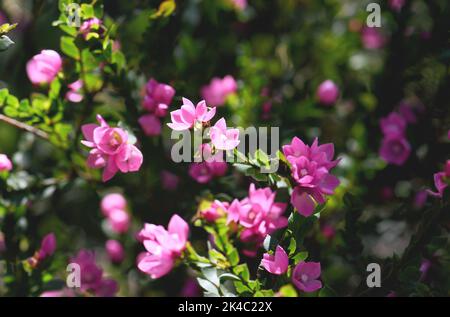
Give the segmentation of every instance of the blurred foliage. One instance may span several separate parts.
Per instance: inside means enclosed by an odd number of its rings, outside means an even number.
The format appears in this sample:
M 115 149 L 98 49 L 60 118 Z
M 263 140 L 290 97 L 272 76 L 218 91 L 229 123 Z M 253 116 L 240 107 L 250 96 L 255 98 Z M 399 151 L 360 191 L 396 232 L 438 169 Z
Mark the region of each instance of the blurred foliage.
M 346 0 L 249 0 L 247 9 L 238 10 L 227 0 L 140 0 L 77 1 L 65 0 L 0 0 L 0 111 L 10 121 L 0 120 L 0 152 L 13 157 L 14 169 L 8 174 L 0 173 L 0 246 L 0 294 L 37 296 L 46 290 L 62 288 L 67 260 L 81 248 L 97 250 L 104 270 L 120 283 L 120 296 L 154 296 L 179 295 L 184 283 L 193 274 L 191 269 L 181 266 L 160 280 L 152 280 L 136 269 L 136 258 L 143 249 L 134 236 L 144 223 L 166 224 L 174 211 L 188 220 L 194 216 L 203 197 L 244 197 L 250 181 L 280 189 L 278 195 L 288 201 L 288 191 L 281 184 L 286 173 L 258 174 L 259 167 L 268 163 L 265 153 L 256 153 L 253 160 L 229 169 L 229 174 L 206 185 L 197 184 L 188 174 L 188 164 L 176 164 L 170 160 L 170 130 L 165 126 L 160 137 L 147 138 L 138 127 L 143 86 L 150 77 L 171 85 L 177 90 L 171 110 L 177 109 L 183 96 L 200 101 L 200 89 L 214 77 L 230 74 L 238 80 L 239 90 L 217 111 L 236 126 L 279 126 L 283 145 L 296 135 L 308 142 L 319 136 L 321 143 L 333 142 L 341 162 L 335 170 L 342 183 L 324 208 L 308 219 L 292 212 L 287 230 L 267 237 L 264 246 L 271 252 L 278 243 L 284 246 L 294 263 L 307 259 L 321 260 L 324 286 L 318 296 L 354 295 L 359 296 L 385 296 L 392 291 L 401 296 L 450 296 L 449 198 L 448 189 L 442 200 L 429 197 L 423 207 L 415 204 L 415 194 L 426 188 L 434 188 L 433 173 L 441 170 L 450 152 L 447 132 L 450 128 L 450 51 L 448 33 L 450 26 L 450 3 L 445 0 L 411 0 L 397 13 L 383 1 L 381 34 L 387 39 L 383 48 L 365 49 L 361 39 L 368 1 Z M 277 292 L 283 296 L 301 295 L 286 281 L 275 281 L 258 267 L 263 250 L 253 259 L 239 252 L 223 224 L 209 225 L 195 219 L 191 237 L 189 266 L 201 271 L 197 281 L 207 296 L 230 295 L 272 296 Z M 87 168 L 85 161 L 86 151 L 80 145 L 82 123 L 94 122 L 97 113 L 128 128 L 137 138 L 145 159 L 140 173 L 119 175 L 107 183 L 101 183 L 99 171 Z M 406 132 L 413 150 L 407 162 L 401 167 L 386 164 L 378 156 L 381 134 L 379 120 L 398 107 L 403 100 L 423 108 L 416 124 Z M 133 226 L 128 234 L 119 236 L 105 230 L 99 206 L 101 197 L 110 192 L 121 192 L 127 198 Z M 32 87 L 26 75 L 26 62 L 43 49 L 54 49 L 64 57 L 64 71 L 47 87 Z M 39 247 L 40 239 L 51 230 L 57 235 L 58 249 L 54 256 L 35 269 L 30 269 L 25 262 Z M 81 21 L 96 17 L 103 21 L 102 29 L 94 30 L 84 38 L 70 22 L 64 6 L 73 2 L 81 4 Z M 320 105 L 315 96 L 317 85 L 330 78 L 340 87 L 340 98 L 334 106 Z M 127 259 L 120 264 L 112 264 L 105 258 L 104 241 L 114 237 L 124 244 Z M 372 262 L 382 265 L 382 288 L 368 289 L 365 281 L 367 264 Z M 77 104 L 64 100 L 68 84 L 80 78 L 84 81 L 84 100 Z M 162 188 L 161 170 L 168 170 L 182 177 L 178 189 L 173 193 Z M 425 258 L 433 263 L 426 277 L 422 278 L 419 268 Z M 323 234 L 325 224 L 337 229 L 333 238 Z M 206 232 L 215 237 L 216 245 L 206 244 Z M 271 102 L 270 114 L 265 117 L 262 104 Z

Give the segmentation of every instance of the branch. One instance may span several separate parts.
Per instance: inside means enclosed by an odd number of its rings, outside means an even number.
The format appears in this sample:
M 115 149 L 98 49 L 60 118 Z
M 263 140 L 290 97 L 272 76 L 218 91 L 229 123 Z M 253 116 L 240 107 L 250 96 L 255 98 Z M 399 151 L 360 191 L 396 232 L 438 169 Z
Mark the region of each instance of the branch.
M 49 135 L 45 132 L 32 126 L 8 117 L 2 114 L 0 114 L 0 121 L 3 121 L 7 123 L 20 129 L 24 130 L 44 139 L 47 140 L 49 139 Z

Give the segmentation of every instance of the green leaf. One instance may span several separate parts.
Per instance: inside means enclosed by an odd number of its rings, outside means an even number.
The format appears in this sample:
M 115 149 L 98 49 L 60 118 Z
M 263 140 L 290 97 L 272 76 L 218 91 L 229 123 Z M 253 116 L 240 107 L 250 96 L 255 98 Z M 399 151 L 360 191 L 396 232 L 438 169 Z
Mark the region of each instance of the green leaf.
M 234 273 L 238 275 L 244 280 L 246 281 L 250 279 L 250 273 L 247 264 L 243 263 L 245 264 L 241 264 L 233 268 Z
M 60 43 L 61 49 L 66 55 L 74 59 L 79 60 L 80 58 L 80 53 L 77 47 L 74 42 L 74 39 L 70 37 L 66 36 L 62 36 L 61 39 Z
M 8 89 L 4 88 L 0 90 L 0 108 L 4 104 L 6 99 L 9 94 L 9 93 Z
M 282 286 L 279 291 L 282 297 L 297 297 L 297 292 L 295 288 L 290 284 L 289 284 Z
M 234 274 L 228 273 L 224 273 L 220 275 L 219 278 L 221 281 L 224 280 L 229 280 L 240 281 L 240 280 L 239 276 L 238 276 Z
M 93 54 L 88 50 L 90 49 L 84 49 L 81 54 L 81 60 L 83 64 L 83 71 L 85 72 L 89 72 L 97 68 L 98 66 L 97 60 L 96 59 Z
M 298 253 L 292 258 L 294 262 L 294 264 L 297 264 L 301 262 L 301 261 L 305 261 L 308 258 L 309 254 L 307 251 L 303 251 Z
M 174 11 L 176 9 L 176 5 L 175 0 L 164 0 L 159 6 L 158 10 L 150 16 L 150 18 L 155 19 L 161 17 L 167 17 L 171 15 Z
M 56 78 L 57 79 L 53 80 L 50 86 L 49 94 L 49 98 L 53 100 L 53 99 L 57 99 L 59 96 L 61 88 L 61 84 L 59 80 Z
M 83 18 L 86 19 L 94 18 L 95 17 L 94 8 L 92 5 L 88 4 L 82 4 L 81 7 L 81 13 Z
M 197 278 L 197 280 L 202 289 L 211 294 L 215 296 L 220 296 L 220 294 L 218 288 L 213 284 L 209 281 L 205 279 L 201 278 Z
M 236 248 L 232 248 L 230 252 L 227 255 L 231 265 L 234 266 L 238 264 L 240 259 L 239 258 L 239 254 L 237 249 Z
M 260 165 L 264 166 L 268 166 L 269 162 L 269 158 L 267 154 L 263 151 L 260 149 L 258 149 L 255 153 L 255 158 L 260 164 Z
M 218 287 L 220 284 L 220 280 L 218 276 L 218 273 L 217 268 L 213 267 L 207 267 L 201 269 L 201 272 L 205 278 L 213 284 Z
M 297 247 L 297 243 L 295 238 L 293 236 L 290 240 L 290 242 L 288 248 L 288 253 L 290 256 L 293 255 L 296 251 Z
M 3 35 L 1 36 L 0 37 L 0 51 L 4 51 L 6 50 L 14 44 L 14 43 L 8 36 L 4 35 Z

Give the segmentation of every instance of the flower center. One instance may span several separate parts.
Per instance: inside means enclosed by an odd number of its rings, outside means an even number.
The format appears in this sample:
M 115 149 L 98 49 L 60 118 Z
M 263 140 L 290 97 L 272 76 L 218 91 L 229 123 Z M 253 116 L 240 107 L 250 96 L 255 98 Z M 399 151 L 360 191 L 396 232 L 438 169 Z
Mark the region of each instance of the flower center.
M 302 168 L 300 171 L 301 176 L 304 176 L 308 174 L 308 172 L 306 168 Z
M 302 274 L 301 276 L 301 280 L 304 282 L 307 282 L 308 280 L 308 276 L 306 274 Z

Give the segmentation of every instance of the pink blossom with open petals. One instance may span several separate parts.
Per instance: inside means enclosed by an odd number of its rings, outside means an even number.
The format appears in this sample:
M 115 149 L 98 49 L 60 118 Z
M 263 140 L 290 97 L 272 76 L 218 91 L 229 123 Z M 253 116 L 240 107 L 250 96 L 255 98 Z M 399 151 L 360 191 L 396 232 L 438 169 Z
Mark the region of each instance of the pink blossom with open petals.
M 8 156 L 4 154 L 0 154 L 0 172 L 7 171 L 8 171 L 12 170 L 13 166 L 12 162 L 11 161 L 8 157 Z
M 226 202 L 222 202 L 218 200 L 215 200 L 206 208 L 199 210 L 199 213 L 202 218 L 209 222 L 213 222 L 225 214 L 230 204 Z
M 379 154 L 382 159 L 388 163 L 394 164 L 399 166 L 404 164 L 408 158 L 410 154 L 411 150 L 410 144 L 408 142 L 404 137 L 400 136 L 385 136 L 382 141 L 381 148 L 380 146 Z
M 143 155 L 137 147 L 128 142 L 128 134 L 124 129 L 118 128 L 110 127 L 100 115 L 97 115 L 97 120 L 100 124 L 86 124 L 82 126 L 82 132 L 85 139 L 80 142 L 91 149 L 87 162 L 88 166 L 92 168 L 104 168 L 102 178 L 104 182 L 110 180 L 116 173 L 120 171 L 124 173 L 135 172 L 139 170 L 143 162 Z
M 216 77 L 212 79 L 209 85 L 205 86 L 201 89 L 201 94 L 208 104 L 215 107 L 223 105 L 225 102 L 227 97 L 231 94 L 235 93 L 237 90 L 237 84 L 235 80 L 231 75 L 228 75 L 223 78 L 224 79 Z
M 93 252 L 84 249 L 79 251 L 75 257 L 71 258 L 69 262 L 78 264 L 80 266 L 81 288 L 82 291 L 87 292 L 85 291 L 91 292 L 97 296 L 104 297 L 108 297 L 113 296 L 118 290 L 118 286 L 117 282 L 111 279 L 103 277 L 103 270 L 96 264 L 95 255 Z
M 330 170 L 338 164 L 339 160 L 333 160 L 334 154 L 334 147 L 332 143 L 324 144 L 319 146 L 317 137 L 311 146 L 306 145 L 303 141 L 296 137 L 294 137 L 290 145 L 283 146 L 283 152 L 291 166 L 291 175 L 296 184 L 291 196 L 291 203 L 297 210 L 302 215 L 306 217 L 311 216 L 317 203 L 318 205 L 326 202 L 325 195 L 332 195 L 339 184 L 339 179 L 330 173 Z
M 222 118 L 216 122 L 214 126 L 210 130 L 210 135 L 211 141 L 215 148 L 219 150 L 225 150 L 223 151 L 231 150 L 237 147 L 240 143 L 239 136 L 239 129 L 227 129 L 226 120 Z
M 202 124 L 210 121 L 214 116 L 216 112 L 216 108 L 208 108 L 204 100 L 200 101 L 196 106 L 188 99 L 183 97 L 183 104 L 180 109 L 171 112 L 171 118 L 172 122 L 167 124 L 170 128 L 176 131 L 180 131 L 187 130 L 195 126 L 197 123 Z
M 434 184 L 437 190 L 436 192 L 429 190 L 426 191 L 432 196 L 442 198 L 445 189 L 448 185 L 447 180 L 446 182 L 447 177 L 445 172 L 439 172 L 434 174 Z
M 175 264 L 175 260 L 182 255 L 181 254 L 186 246 L 189 230 L 188 224 L 179 216 L 175 214 L 170 220 L 167 230 L 164 227 L 151 224 L 145 224 L 144 228 L 138 233 L 138 239 L 143 242 L 147 252 L 140 260 L 137 267 L 143 272 L 155 279 L 163 276 L 170 272 Z
M 227 223 L 233 222 L 241 225 L 244 229 L 240 235 L 241 241 L 255 244 L 257 246 L 261 245 L 267 234 L 271 234 L 278 229 L 286 227 L 288 223 L 287 218 L 283 216 L 287 205 L 284 203 L 275 202 L 276 193 L 269 188 L 262 188 L 256 189 L 255 185 L 251 183 L 249 190 L 249 195 L 240 201 L 235 199 L 226 210 L 227 214 Z
M 285 251 L 281 246 L 277 246 L 274 254 L 271 254 L 265 253 L 261 262 L 261 265 L 269 272 L 273 274 L 278 275 L 284 274 L 287 270 L 289 265 L 289 260 L 288 256 Z
M 151 78 L 147 83 L 145 87 L 145 96 L 142 105 L 144 109 L 158 117 L 163 117 L 167 114 L 167 110 L 172 101 L 175 94 L 175 89 L 171 86 L 167 84 L 157 82 L 155 79 Z
M 322 282 L 318 279 L 321 274 L 321 267 L 320 263 L 316 262 L 307 262 L 301 261 L 294 269 L 292 275 L 292 281 L 295 286 L 300 290 L 306 292 L 313 292 L 319 290 L 322 286 Z
M 30 80 L 34 84 L 43 84 L 52 82 L 53 80 L 62 69 L 62 60 L 60 56 L 56 51 L 52 50 L 42 50 L 41 53 L 36 55 L 27 63 L 26 68 L 27 74 Z

